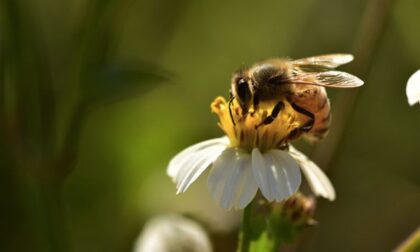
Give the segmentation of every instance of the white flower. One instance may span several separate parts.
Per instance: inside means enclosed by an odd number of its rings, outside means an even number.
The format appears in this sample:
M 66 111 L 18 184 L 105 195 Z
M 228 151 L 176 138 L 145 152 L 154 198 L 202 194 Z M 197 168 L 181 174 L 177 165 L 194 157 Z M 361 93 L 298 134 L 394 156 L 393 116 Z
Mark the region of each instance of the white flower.
M 212 252 L 212 247 L 210 241 L 204 229 L 194 221 L 177 215 L 166 215 L 162 216 L 159 216 L 152 219 L 147 222 L 142 232 L 135 243 L 133 252 L 180 252 L 184 251 L 199 252 Z
M 335 200 L 335 191 L 330 181 L 318 166 L 289 144 L 290 138 L 304 123 L 288 102 L 284 101 L 285 107 L 270 124 L 260 125 L 271 111 L 274 105 L 269 103 L 260 103 L 258 109 L 244 115 L 239 104 L 235 101 L 229 104 L 223 97 L 217 97 L 211 106 L 213 112 L 219 116 L 219 125 L 227 136 L 201 142 L 186 149 L 177 155 L 170 161 L 167 172 L 177 186 L 177 193 L 184 193 L 189 187 L 207 168 L 211 167 L 208 179 L 208 187 L 213 198 L 225 209 L 243 209 L 251 202 L 259 189 L 264 197 L 269 201 L 281 201 L 296 193 L 301 183 L 301 169 L 315 195 L 319 195 L 331 200 Z
M 251 152 L 235 147 L 230 147 L 229 137 L 222 137 L 198 143 L 186 149 L 174 157 L 170 162 L 167 172 L 177 185 L 177 193 L 182 193 L 212 164 L 208 180 L 208 186 L 211 194 L 221 207 L 227 209 L 242 209 L 250 203 L 259 189 L 264 197 L 269 201 L 282 201 L 298 191 L 301 181 L 300 167 L 315 195 L 322 196 L 330 200 L 335 200 L 335 192 L 332 184 L 320 168 L 303 154 L 290 145 L 288 151 L 276 149 L 271 149 L 262 153 L 258 148 L 253 148 Z
M 418 70 L 410 77 L 407 83 L 406 89 L 406 93 L 408 100 L 409 105 L 413 106 L 414 104 L 419 103 L 420 103 L 420 70 Z

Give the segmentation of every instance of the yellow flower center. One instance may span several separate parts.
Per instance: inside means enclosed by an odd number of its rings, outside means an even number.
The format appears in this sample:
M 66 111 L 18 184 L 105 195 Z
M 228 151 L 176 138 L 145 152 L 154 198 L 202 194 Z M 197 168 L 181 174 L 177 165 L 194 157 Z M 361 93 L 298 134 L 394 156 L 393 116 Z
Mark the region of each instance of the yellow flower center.
M 241 107 L 235 99 L 231 105 L 232 119 L 230 115 L 228 102 L 224 98 L 219 96 L 215 99 L 211 105 L 212 112 L 217 114 L 219 118 L 219 127 L 223 130 L 230 140 L 231 146 L 236 147 L 250 151 L 256 147 L 263 151 L 271 149 L 279 149 L 284 148 L 288 141 L 291 133 L 302 126 L 300 115 L 294 111 L 290 104 L 285 99 L 283 102 L 285 106 L 270 124 L 262 124 L 265 118 L 271 115 L 273 109 L 277 102 L 264 102 L 260 103 L 257 110 L 251 107 L 247 113 L 243 115 Z

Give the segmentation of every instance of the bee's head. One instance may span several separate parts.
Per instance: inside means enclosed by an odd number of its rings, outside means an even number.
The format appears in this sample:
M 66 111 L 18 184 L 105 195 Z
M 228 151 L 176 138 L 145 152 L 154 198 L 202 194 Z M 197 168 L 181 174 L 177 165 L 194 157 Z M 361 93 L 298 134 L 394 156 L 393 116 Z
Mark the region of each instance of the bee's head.
M 251 81 L 245 73 L 244 71 L 238 71 L 238 72 L 234 74 L 232 78 L 231 89 L 232 95 L 236 98 L 242 109 L 242 112 L 245 113 L 247 112 L 251 104 L 252 98 L 252 86 Z
M 252 73 L 252 77 L 254 81 L 256 86 L 259 87 L 263 86 L 267 84 L 275 84 L 273 85 L 279 84 L 283 81 L 284 77 L 284 72 L 282 68 L 274 64 L 267 62 L 268 63 L 259 64 L 253 67 L 251 71 Z

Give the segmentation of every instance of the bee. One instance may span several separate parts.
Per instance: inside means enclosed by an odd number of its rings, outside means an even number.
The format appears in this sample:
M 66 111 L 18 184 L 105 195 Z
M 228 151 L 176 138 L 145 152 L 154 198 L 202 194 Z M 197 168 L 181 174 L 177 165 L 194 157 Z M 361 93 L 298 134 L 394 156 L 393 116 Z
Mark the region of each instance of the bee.
M 310 140 L 314 141 L 322 139 L 327 134 L 331 119 L 330 103 L 326 91 L 325 87 L 346 88 L 358 87 L 364 84 L 362 80 L 355 76 L 345 72 L 334 70 L 338 66 L 351 62 L 354 57 L 350 54 L 329 54 L 294 60 L 278 58 L 266 60 L 256 64 L 249 68 L 240 70 L 233 74 L 231 85 L 229 107 L 233 124 L 235 125 L 230 107 L 235 98 L 242 110 L 242 116 L 252 115 L 251 108 L 255 111 L 262 102 L 273 102 L 274 106 L 271 112 L 256 128 L 262 126 L 272 123 L 285 106 L 284 101 L 287 101 L 296 112 L 304 115 L 305 120 L 300 128 L 290 133 L 289 139 L 294 139 L 303 134 Z

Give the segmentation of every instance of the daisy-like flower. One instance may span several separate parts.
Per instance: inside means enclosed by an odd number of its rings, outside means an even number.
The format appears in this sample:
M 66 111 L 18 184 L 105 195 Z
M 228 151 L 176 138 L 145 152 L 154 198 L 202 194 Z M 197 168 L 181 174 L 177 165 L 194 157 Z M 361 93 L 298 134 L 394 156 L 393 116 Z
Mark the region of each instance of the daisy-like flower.
M 410 77 L 407 83 L 406 89 L 406 93 L 408 100 L 409 105 L 412 106 L 417 103 L 420 103 L 420 70 L 418 70 Z
M 223 97 L 217 97 L 211 105 L 212 112 L 216 113 L 219 118 L 219 125 L 226 135 L 220 138 L 212 139 L 193 145 L 179 153 L 170 161 L 167 172 L 176 184 L 178 193 L 184 193 L 189 187 L 207 168 L 211 167 L 208 179 L 208 187 L 213 198 L 225 209 L 243 209 L 251 202 L 259 189 L 264 197 L 269 201 L 281 201 L 296 193 L 301 183 L 301 170 L 306 177 L 307 181 L 315 195 L 324 197 L 330 200 L 335 200 L 335 192 L 332 184 L 320 168 L 303 154 L 287 143 L 287 138 L 292 131 L 302 126 L 299 114 L 295 113 L 288 102 L 284 101 L 285 107 L 271 124 L 265 125 L 260 125 L 263 120 L 271 111 L 274 105 L 267 102 L 261 104 L 257 110 L 243 116 L 239 104 L 235 101 L 231 104 L 233 121 L 229 112 L 229 105 Z

